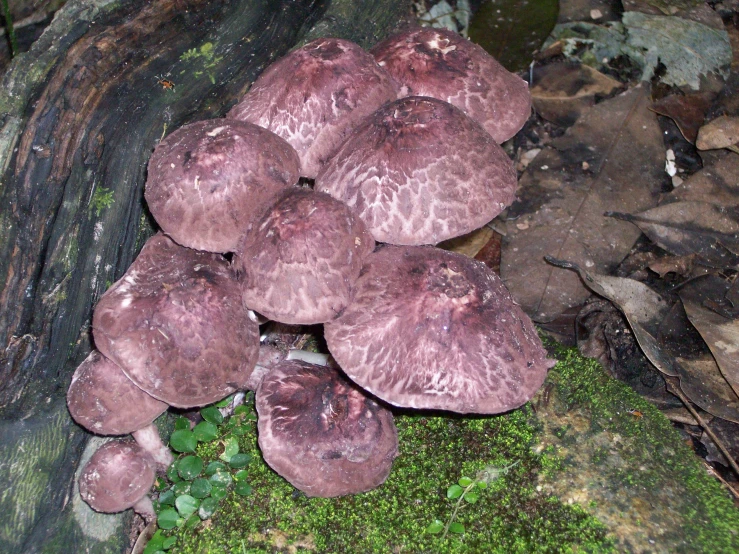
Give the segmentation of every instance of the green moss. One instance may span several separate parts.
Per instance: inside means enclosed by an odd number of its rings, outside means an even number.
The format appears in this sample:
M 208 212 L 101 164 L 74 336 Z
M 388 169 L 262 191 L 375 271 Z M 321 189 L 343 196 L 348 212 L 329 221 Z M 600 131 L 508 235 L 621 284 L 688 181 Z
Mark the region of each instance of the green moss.
M 550 495 L 537 492 L 534 485 L 543 457 L 532 451 L 537 431 L 534 414 L 529 408 L 501 416 L 461 418 L 402 414 L 396 418 L 401 452 L 386 483 L 370 493 L 334 499 L 309 498 L 298 492 L 263 463 L 256 441 L 256 430 L 240 438 L 241 449 L 253 455 L 255 461 L 248 468 L 254 492 L 248 497 L 228 496 L 212 520 L 193 530 L 183 531 L 173 552 L 266 552 L 295 551 L 385 553 L 394 552 L 520 552 L 609 551 L 611 546 L 604 527 L 579 507 L 566 505 Z M 517 459 L 520 463 L 481 494 L 479 502 L 460 511 L 457 520 L 464 524 L 467 531 L 463 536 L 449 536 L 442 542 L 440 536 L 425 533 L 426 527 L 436 519 L 447 521 L 454 503 L 446 498 L 446 489 L 463 475 L 473 475 L 491 464 L 502 467 Z M 207 459 L 215 459 L 223 449 L 217 442 L 198 446 L 198 454 Z
M 214 45 L 210 42 L 206 42 L 198 48 L 192 48 L 180 56 L 180 60 L 184 62 L 191 61 L 196 61 L 200 68 L 192 70 L 195 78 L 199 78 L 205 74 L 214 85 L 215 83 L 215 71 L 218 65 L 222 60 L 223 56 L 216 56 Z
M 661 412 L 628 387 L 608 376 L 596 361 L 581 357 L 574 349 L 554 347 L 554 355 L 560 362 L 548 378 L 548 393 L 541 392 L 533 401 L 543 426 L 538 449 L 554 452 L 561 462 L 559 471 L 540 474 L 540 486 L 567 502 L 573 500 L 584 506 L 617 536 L 620 547 L 631 549 L 637 544 L 667 552 L 739 552 L 739 512 L 726 492 L 716 480 L 709 475 Z M 571 426 L 566 434 L 560 433 L 565 423 Z
M 93 193 L 89 206 L 89 212 L 91 215 L 94 211 L 95 217 L 100 217 L 101 213 L 106 209 L 113 205 L 115 201 L 114 196 L 114 191 L 104 187 L 96 187 Z
M 663 416 L 624 385 L 609 378 L 596 362 L 581 358 L 575 351 L 555 348 L 559 361 L 539 394 L 524 408 L 495 417 L 443 417 L 436 414 L 397 413 L 400 451 L 386 484 L 369 493 L 334 499 L 306 498 L 264 464 L 256 443 L 256 426 L 240 438 L 240 448 L 255 458 L 247 468 L 253 493 L 245 498 L 232 494 L 225 498 L 213 518 L 192 529 L 179 531 L 173 553 L 353 552 L 370 553 L 555 552 L 606 552 L 628 550 L 674 552 L 738 552 L 739 513 L 718 483 L 709 477 Z M 446 498 L 446 489 L 464 475 L 472 477 L 488 465 L 502 467 L 516 461 L 520 462 L 481 494 L 478 503 L 464 506 L 456 518 L 467 529 L 463 535 L 429 535 L 424 529 L 435 520 L 447 522 L 455 502 Z M 215 460 L 223 449 L 219 441 L 198 446 L 198 455 Z

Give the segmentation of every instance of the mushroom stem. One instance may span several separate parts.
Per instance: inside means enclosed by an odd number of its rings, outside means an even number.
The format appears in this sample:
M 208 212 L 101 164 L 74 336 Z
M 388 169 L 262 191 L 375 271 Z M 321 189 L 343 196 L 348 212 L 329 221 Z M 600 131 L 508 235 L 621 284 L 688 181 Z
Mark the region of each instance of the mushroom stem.
M 320 366 L 324 366 L 328 365 L 329 356 L 326 354 L 307 351 L 299 349 L 292 349 L 288 351 L 286 355 L 280 349 L 273 346 L 265 345 L 261 345 L 259 353 L 259 359 L 245 386 L 246 389 L 256 391 L 263 378 L 269 373 L 274 366 L 284 360 L 296 360 Z
M 301 350 L 290 350 L 285 359 L 288 360 L 300 360 L 314 365 L 327 366 L 329 356 L 326 354 Z
M 151 499 L 147 494 L 134 504 L 132 507 L 136 513 L 143 517 L 147 524 L 157 520 L 157 516 Z
M 166 470 L 174 460 L 172 452 L 162 441 L 158 431 L 155 425 L 152 423 L 145 427 L 132 433 L 133 437 L 139 445 L 151 455 L 158 465 L 159 469 Z

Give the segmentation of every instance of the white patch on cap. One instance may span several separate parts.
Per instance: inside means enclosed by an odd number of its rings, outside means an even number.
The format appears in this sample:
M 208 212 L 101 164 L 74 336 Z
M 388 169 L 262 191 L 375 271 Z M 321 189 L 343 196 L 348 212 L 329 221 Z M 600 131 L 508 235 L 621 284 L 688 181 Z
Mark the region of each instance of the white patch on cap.
M 442 39 L 447 46 L 442 46 L 439 39 L 441 38 L 438 34 L 435 38 L 431 39 L 427 42 L 428 46 L 433 49 L 436 49 L 442 52 L 442 54 L 446 54 L 457 49 L 455 45 L 449 45 L 448 39 Z
M 226 129 L 226 127 L 224 126 L 220 126 L 205 134 L 210 137 L 214 137 L 218 135 Z

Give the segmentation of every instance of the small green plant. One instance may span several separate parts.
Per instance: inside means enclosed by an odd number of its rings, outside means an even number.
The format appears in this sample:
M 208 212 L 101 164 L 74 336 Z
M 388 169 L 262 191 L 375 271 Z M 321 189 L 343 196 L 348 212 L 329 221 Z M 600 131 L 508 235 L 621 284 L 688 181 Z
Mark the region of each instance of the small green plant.
M 222 60 L 222 56 L 215 56 L 214 45 L 210 42 L 206 42 L 198 48 L 191 48 L 179 57 L 181 61 L 200 60 L 203 67 L 204 71 L 195 71 L 195 76 L 199 77 L 205 72 L 208 76 L 212 84 L 215 84 L 215 75 L 214 70 L 217 64 Z
M 18 45 L 15 33 L 12 16 L 9 6 L 8 0 L 0 0 L 2 7 L 2 14 L 5 21 L 5 27 L 9 42 L 11 51 L 11 58 L 15 56 L 19 53 Z
M 487 489 L 488 485 L 495 481 L 520 462 L 520 460 L 502 468 L 490 465 L 478 472 L 474 479 L 464 476 L 460 478 L 458 482 L 448 487 L 446 496 L 450 500 L 457 500 L 452 513 L 446 524 L 437 519 L 426 528 L 425 532 L 431 534 L 443 533 L 442 540 L 446 538 L 447 533 L 462 534 L 466 531 L 464 525 L 455 520 L 460 509 L 464 506 L 463 501 L 472 504 L 478 502 L 480 493 Z
M 177 419 L 169 442 L 170 448 L 179 455 L 166 472 L 167 479 L 158 480 L 155 486 L 157 496 L 154 503 L 157 519 L 158 529 L 144 550 L 144 554 L 153 554 L 169 550 L 175 544 L 176 538 L 168 535 L 168 531 L 182 528 L 187 529 L 196 527 L 203 521 L 211 518 L 218 508 L 220 502 L 232 491 L 239 495 L 246 496 L 252 492 L 246 468 L 251 460 L 251 456 L 240 451 L 238 437 L 254 430 L 253 423 L 257 418 L 253 404 L 253 393 L 249 393 L 244 404 L 236 407 L 232 416 L 224 418 L 219 408 L 227 407 L 231 401 L 231 397 L 200 410 L 203 420 L 192 428 L 189 419 L 182 417 Z
M 90 210 L 94 211 L 96 216 L 99 217 L 103 209 L 110 207 L 115 201 L 113 197 L 115 192 L 105 187 L 97 187 L 92 196 L 90 203 Z

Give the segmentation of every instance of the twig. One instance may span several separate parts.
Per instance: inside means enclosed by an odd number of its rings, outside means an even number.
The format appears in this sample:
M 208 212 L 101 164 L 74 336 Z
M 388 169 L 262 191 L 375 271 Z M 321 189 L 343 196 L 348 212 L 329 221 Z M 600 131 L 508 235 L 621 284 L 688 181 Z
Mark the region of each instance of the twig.
M 704 460 L 704 464 L 708 473 L 718 479 L 732 494 L 739 501 L 739 492 L 730 484 L 724 479 L 721 476 L 709 463 Z
M 739 467 L 720 439 L 716 436 L 705 421 L 700 416 L 693 406 L 689 399 L 683 394 L 678 385 L 673 382 L 672 378 L 665 375 L 665 381 L 671 393 L 675 394 L 684 404 L 691 413 L 698 423 L 708 435 L 725 457 L 735 474 L 739 477 Z

